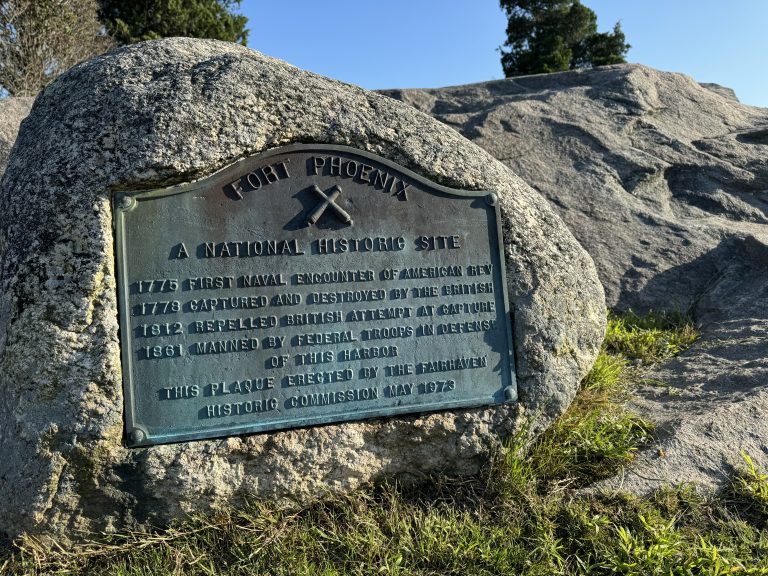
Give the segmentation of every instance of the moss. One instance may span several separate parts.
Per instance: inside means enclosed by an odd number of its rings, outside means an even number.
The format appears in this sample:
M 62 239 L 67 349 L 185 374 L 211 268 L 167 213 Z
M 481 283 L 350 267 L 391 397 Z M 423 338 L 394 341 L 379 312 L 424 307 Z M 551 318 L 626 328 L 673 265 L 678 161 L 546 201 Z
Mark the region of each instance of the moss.
M 66 455 L 69 472 L 78 485 L 78 492 L 82 495 L 87 496 L 98 490 L 99 484 L 98 478 L 103 472 L 110 459 L 110 451 L 105 442 L 91 442 L 86 445 L 80 444 L 73 447 Z

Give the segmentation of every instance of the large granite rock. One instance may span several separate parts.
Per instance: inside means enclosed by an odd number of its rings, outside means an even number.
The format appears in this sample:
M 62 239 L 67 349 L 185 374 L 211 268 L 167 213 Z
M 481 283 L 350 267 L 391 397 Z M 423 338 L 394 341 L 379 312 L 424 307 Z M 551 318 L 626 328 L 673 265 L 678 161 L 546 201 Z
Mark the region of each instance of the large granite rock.
M 32 105 L 33 99 L 24 97 L 11 97 L 0 99 L 0 177 L 5 169 L 6 161 L 17 135 L 20 123 L 27 115 Z
M 618 309 L 690 311 L 702 327 L 703 340 L 681 357 L 659 368 L 650 378 L 666 384 L 638 389 L 637 407 L 659 423 L 659 439 L 615 485 L 643 493 L 662 484 L 693 481 L 714 487 L 726 481 L 733 465 L 741 464 L 741 448 L 768 470 L 768 422 L 765 415 L 768 374 L 765 340 L 768 322 L 768 110 L 740 104 L 731 90 L 714 85 L 699 85 L 685 75 L 661 72 L 638 65 L 619 65 L 584 71 L 524 77 L 451 88 L 386 92 L 447 123 L 509 166 L 548 199 L 595 261 L 610 306 Z
M 327 491 L 342 491 L 383 476 L 415 477 L 430 472 L 473 473 L 482 464 L 491 446 L 530 416 L 539 430 L 566 408 L 597 353 L 604 329 L 604 298 L 592 262 L 546 202 L 505 166 L 455 132 L 414 109 L 386 97 L 311 74 L 233 44 L 174 38 L 121 49 L 72 68 L 41 93 L 22 128 L 0 189 L 0 528 L 13 536 L 23 531 L 72 537 L 75 530 L 102 530 L 164 522 L 180 515 L 254 497 L 309 498 Z M 396 418 L 127 450 L 123 445 L 123 409 L 110 198 L 113 190 L 161 187 L 202 178 L 248 155 L 294 142 L 321 142 L 351 146 L 384 156 L 441 184 L 459 188 L 496 190 L 502 210 L 509 296 L 512 308 L 520 404 Z

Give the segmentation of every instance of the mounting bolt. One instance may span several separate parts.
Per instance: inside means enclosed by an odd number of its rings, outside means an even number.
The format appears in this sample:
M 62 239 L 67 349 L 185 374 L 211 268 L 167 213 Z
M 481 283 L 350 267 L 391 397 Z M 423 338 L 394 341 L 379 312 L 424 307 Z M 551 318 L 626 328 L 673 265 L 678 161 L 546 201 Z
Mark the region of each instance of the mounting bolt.
M 485 197 L 487 204 L 491 206 L 495 206 L 497 204 L 498 198 L 496 194 L 494 193 L 490 193 Z
M 120 208 L 124 210 L 128 210 L 132 208 L 135 202 L 133 198 L 129 196 L 124 196 L 121 200 L 120 204 Z
M 136 444 L 140 443 L 144 441 L 146 437 L 144 431 L 138 428 L 134 428 L 130 433 L 130 438 L 132 443 Z
M 506 402 L 514 402 L 518 400 L 518 395 L 516 387 L 512 386 L 509 386 L 504 389 L 504 397 Z

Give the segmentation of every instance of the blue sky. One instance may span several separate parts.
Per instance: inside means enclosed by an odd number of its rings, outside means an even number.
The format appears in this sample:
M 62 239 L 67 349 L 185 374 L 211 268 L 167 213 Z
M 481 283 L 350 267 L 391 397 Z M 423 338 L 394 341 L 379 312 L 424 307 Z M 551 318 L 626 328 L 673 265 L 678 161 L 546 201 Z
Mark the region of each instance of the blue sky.
M 496 0 L 269 0 L 242 0 L 241 12 L 249 18 L 250 47 L 305 69 L 371 89 L 445 86 L 503 78 L 497 49 L 504 41 L 505 19 Z M 768 35 L 768 0 L 581 0 L 597 13 L 599 31 L 608 31 L 619 20 L 631 46 L 627 60 L 663 70 L 685 73 L 702 82 L 714 82 L 734 89 L 742 102 L 758 106 L 768 106 L 768 52 L 764 38 Z

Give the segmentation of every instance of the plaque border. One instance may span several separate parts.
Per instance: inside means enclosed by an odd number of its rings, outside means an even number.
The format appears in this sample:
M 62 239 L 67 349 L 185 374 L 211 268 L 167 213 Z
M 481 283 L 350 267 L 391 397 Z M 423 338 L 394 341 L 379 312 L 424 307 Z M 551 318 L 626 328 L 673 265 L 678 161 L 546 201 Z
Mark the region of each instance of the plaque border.
M 130 448 L 199 440 L 215 440 L 227 437 L 292 429 L 318 425 L 339 424 L 369 419 L 439 412 L 514 403 L 518 398 L 513 336 L 506 273 L 506 262 L 500 209 L 497 194 L 490 190 L 467 190 L 451 188 L 437 183 L 395 162 L 367 151 L 348 146 L 318 143 L 307 144 L 299 143 L 274 148 L 248 156 L 226 166 L 204 178 L 159 189 L 114 191 L 112 195 L 113 223 L 115 246 L 116 287 L 118 294 L 118 318 L 123 396 L 125 445 Z M 425 186 L 430 193 L 436 191 L 449 196 L 485 198 L 488 205 L 494 208 L 497 247 L 500 263 L 500 275 L 503 286 L 503 298 L 509 366 L 509 385 L 504 385 L 505 374 L 501 376 L 500 387 L 505 399 L 498 403 L 474 403 L 465 401 L 439 402 L 431 410 L 429 404 L 419 405 L 415 411 L 414 406 L 390 407 L 386 415 L 377 410 L 357 410 L 341 419 L 336 416 L 303 418 L 294 418 L 284 422 L 271 422 L 266 426 L 253 422 L 237 426 L 225 426 L 209 428 L 204 432 L 187 432 L 149 436 L 137 420 L 132 378 L 133 358 L 133 335 L 129 329 L 123 334 L 123 319 L 127 329 L 130 316 L 129 301 L 130 286 L 127 282 L 127 259 L 125 237 L 125 215 L 133 209 L 140 200 L 167 197 L 191 192 L 206 187 L 224 187 L 238 177 L 250 172 L 271 157 L 296 152 L 313 152 L 340 152 L 372 160 L 403 174 Z

